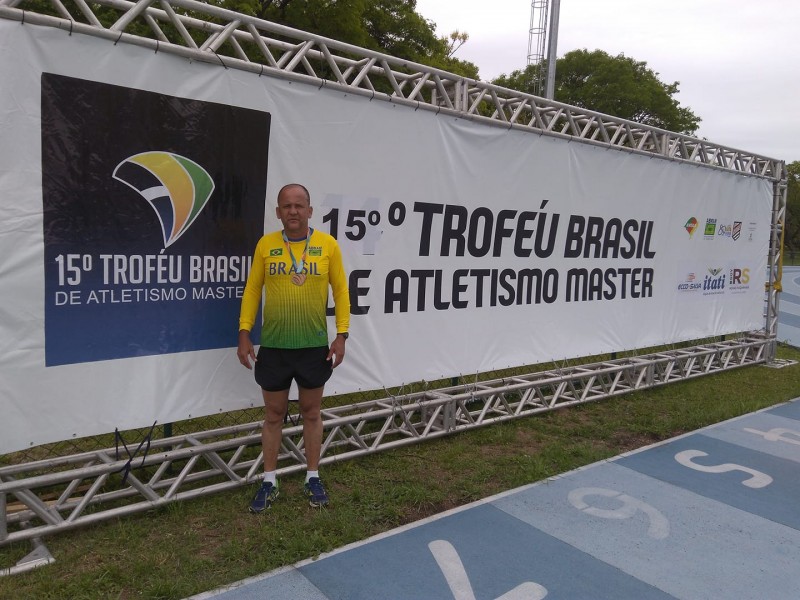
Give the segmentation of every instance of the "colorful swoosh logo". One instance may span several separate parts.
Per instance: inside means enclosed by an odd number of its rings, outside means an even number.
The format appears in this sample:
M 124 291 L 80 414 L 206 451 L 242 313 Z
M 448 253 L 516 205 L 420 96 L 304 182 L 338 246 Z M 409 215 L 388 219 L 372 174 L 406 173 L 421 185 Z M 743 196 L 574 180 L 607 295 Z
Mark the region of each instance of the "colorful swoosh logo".
M 698 226 L 698 220 L 694 217 L 690 217 L 687 221 L 684 227 L 689 234 L 691 238 Z
M 207 203 L 215 188 L 214 180 L 203 167 L 191 160 L 173 153 L 160 151 L 150 151 L 131 156 L 118 164 L 113 173 L 113 178 L 127 185 L 136 191 L 150 204 L 157 214 L 163 230 L 164 248 L 168 247 L 183 235 L 193 223 Z

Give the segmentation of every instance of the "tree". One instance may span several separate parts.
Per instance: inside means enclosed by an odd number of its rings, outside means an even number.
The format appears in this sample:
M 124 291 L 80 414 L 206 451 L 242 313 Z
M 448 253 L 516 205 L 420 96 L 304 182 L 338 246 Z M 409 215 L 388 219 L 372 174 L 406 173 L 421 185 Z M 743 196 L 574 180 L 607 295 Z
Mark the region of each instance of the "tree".
M 453 58 L 453 42 L 458 41 L 464 42 L 468 36 L 459 32 L 456 40 L 436 36 L 434 22 L 426 19 L 416 12 L 416 0 L 218 0 L 219 4 L 226 8 L 346 43 L 388 54 L 394 57 L 435 67 L 468 77 L 478 78 L 478 68 L 472 63 Z
M 539 79 L 541 74 L 547 71 L 546 65 L 547 61 L 543 60 L 541 63 L 531 64 L 524 69 L 512 71 L 509 75 L 502 74 L 490 82 L 502 87 L 527 93 L 533 95 L 543 95 L 536 90 L 544 90 L 543 80 Z
M 674 96 L 679 92 L 679 81 L 668 84 L 661 81 L 658 73 L 648 68 L 647 63 L 622 55 L 612 56 L 601 50 L 588 51 L 584 49 L 572 51 L 557 60 L 554 95 L 557 101 L 667 130 L 691 135 L 696 132 L 701 119 L 688 108 L 682 107 Z M 492 82 L 498 85 L 531 93 L 540 73 L 547 72 L 537 64 L 497 78 Z
M 420 62 L 434 54 L 441 54 L 443 49 L 439 47 L 439 40 L 431 23 L 415 12 L 416 0 L 376 0 L 372 2 L 367 2 L 363 15 L 364 27 L 370 38 L 368 47 L 378 50 L 399 58 Z
M 448 51 L 447 53 L 448 57 L 452 57 L 458 49 L 468 41 L 470 35 L 466 32 L 462 32 L 459 30 L 453 30 L 445 40 L 448 45 Z
M 217 3 L 222 7 L 265 20 L 327 37 L 362 47 L 368 43 L 368 36 L 363 27 L 362 18 L 365 8 L 366 0 L 338 0 L 334 2 L 329 0 L 218 0 Z

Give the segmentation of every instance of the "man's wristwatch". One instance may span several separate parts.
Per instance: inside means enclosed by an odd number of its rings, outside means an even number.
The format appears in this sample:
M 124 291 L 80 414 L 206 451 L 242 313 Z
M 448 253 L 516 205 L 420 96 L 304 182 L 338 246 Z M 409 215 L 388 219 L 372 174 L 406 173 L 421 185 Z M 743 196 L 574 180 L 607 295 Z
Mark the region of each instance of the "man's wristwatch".
M 347 332 L 343 332 L 336 335 L 341 336 L 346 340 L 349 338 L 349 333 Z

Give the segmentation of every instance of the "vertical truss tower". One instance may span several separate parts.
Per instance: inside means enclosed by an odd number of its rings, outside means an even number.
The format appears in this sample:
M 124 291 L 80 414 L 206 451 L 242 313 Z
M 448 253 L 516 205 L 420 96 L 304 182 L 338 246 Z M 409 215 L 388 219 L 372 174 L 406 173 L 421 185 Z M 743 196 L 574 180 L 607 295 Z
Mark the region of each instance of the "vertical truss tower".
M 530 89 L 533 94 L 539 96 L 543 95 L 546 70 L 544 60 L 546 56 L 545 52 L 546 48 L 549 0 L 532 0 L 527 61 L 531 85 Z M 532 64 L 536 66 L 535 70 L 531 69 Z

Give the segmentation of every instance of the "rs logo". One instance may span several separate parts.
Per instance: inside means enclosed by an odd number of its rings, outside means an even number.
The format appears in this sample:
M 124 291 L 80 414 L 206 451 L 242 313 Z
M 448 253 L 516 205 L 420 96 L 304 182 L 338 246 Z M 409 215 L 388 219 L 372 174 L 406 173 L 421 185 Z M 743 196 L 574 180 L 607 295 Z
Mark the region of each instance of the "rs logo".
M 743 284 L 745 285 L 749 283 L 749 268 L 740 269 L 736 268 L 731 269 L 731 283 L 734 285 L 739 284 Z

